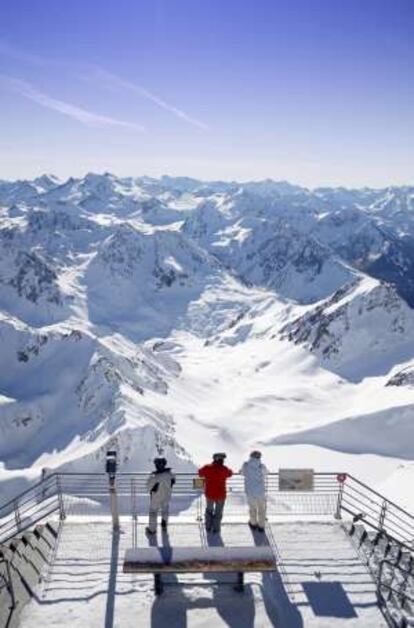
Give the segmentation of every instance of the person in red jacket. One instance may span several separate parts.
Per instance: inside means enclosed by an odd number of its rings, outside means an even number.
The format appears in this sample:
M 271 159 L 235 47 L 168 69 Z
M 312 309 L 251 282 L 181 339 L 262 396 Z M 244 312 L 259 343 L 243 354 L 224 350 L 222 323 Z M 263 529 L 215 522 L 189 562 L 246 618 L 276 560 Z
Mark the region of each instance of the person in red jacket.
M 205 522 L 206 532 L 220 533 L 221 522 L 226 495 L 226 481 L 233 475 L 233 471 L 224 465 L 224 461 L 226 457 L 226 453 L 215 453 L 213 456 L 213 462 L 202 467 L 198 470 L 198 475 L 205 479 L 205 493 L 206 499 Z

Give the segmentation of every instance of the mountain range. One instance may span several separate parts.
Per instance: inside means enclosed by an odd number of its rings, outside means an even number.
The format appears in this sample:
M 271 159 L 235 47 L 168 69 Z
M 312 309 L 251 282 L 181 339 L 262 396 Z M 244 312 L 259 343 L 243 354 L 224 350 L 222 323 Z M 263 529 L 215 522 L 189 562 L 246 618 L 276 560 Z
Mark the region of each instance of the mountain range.
M 126 177 L 92 174 L 63 181 L 49 174 L 27 181 L 0 181 L 0 498 L 23 487 L 46 467 L 73 470 L 102 470 L 106 448 L 116 447 L 122 470 L 149 469 L 155 454 L 163 452 L 176 470 L 192 470 L 215 450 L 225 449 L 236 468 L 252 447 L 262 447 L 270 469 L 291 465 L 357 472 L 408 504 L 410 497 L 408 487 L 414 467 L 414 186 L 379 189 L 318 188 L 311 190 L 282 181 L 205 182 L 185 177 Z

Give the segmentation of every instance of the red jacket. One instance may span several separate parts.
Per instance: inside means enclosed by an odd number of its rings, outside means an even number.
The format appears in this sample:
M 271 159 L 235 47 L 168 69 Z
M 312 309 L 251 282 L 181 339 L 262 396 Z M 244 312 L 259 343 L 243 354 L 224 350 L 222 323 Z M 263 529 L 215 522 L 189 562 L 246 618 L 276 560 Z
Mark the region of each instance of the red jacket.
M 233 475 L 233 471 L 227 467 L 223 465 L 215 463 L 211 463 L 206 465 L 199 469 L 198 474 L 201 477 L 205 478 L 205 494 L 208 499 L 217 500 L 224 500 L 226 497 L 226 480 Z

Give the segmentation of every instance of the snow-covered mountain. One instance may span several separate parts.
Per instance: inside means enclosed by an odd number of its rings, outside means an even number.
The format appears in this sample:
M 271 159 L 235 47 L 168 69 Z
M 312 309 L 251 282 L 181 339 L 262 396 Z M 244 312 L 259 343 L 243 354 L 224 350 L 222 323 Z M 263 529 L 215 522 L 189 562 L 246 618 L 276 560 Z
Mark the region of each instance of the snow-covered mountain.
M 148 468 L 155 453 L 163 450 L 176 468 L 191 469 L 215 449 L 227 449 L 233 464 L 238 465 L 251 445 L 264 447 L 270 467 L 298 464 L 362 469 L 362 474 L 378 473 L 369 480 L 392 487 L 392 476 L 414 459 L 413 384 L 414 330 L 414 188 L 406 187 L 380 190 L 308 189 L 282 181 L 240 182 L 204 182 L 185 177 L 120 177 L 90 173 L 83 178 L 64 181 L 47 174 L 30 181 L 0 181 L 0 474 L 0 495 L 38 475 L 42 467 L 101 469 L 106 447 L 118 447 L 122 469 Z
M 360 378 L 388 373 L 393 366 L 411 358 L 414 352 L 414 312 L 398 294 L 393 286 L 369 278 L 365 278 L 341 288 L 330 297 L 282 328 L 280 332 L 282 338 L 286 338 L 296 344 L 303 344 L 310 351 L 317 355 L 321 363 L 330 369 L 349 379 Z

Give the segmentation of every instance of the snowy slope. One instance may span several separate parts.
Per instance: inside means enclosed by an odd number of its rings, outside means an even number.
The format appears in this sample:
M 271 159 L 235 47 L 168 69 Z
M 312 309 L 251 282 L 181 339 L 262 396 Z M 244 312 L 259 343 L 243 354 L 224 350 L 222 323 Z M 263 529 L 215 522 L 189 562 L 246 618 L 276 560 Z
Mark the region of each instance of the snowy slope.
M 281 329 L 281 337 L 298 344 L 302 344 L 318 356 L 321 362 L 325 367 L 353 380 L 388 373 L 393 365 L 401 363 L 410 358 L 414 351 L 414 313 L 391 286 L 369 278 L 345 286 L 328 299 L 291 323 Z
M 40 457 L 42 464 L 64 464 L 70 467 L 71 460 L 76 459 L 76 468 L 91 469 L 99 460 L 99 446 L 103 446 L 114 433 L 118 434 L 113 445 L 118 447 L 123 465 L 127 466 L 136 446 L 144 458 L 145 445 L 149 450 L 145 459 L 149 463 L 156 447 L 164 447 L 173 460 L 177 451 L 185 462 L 187 456 L 173 438 L 174 427 L 167 415 L 162 417 L 145 403 L 146 391 L 155 391 L 162 396 L 168 392 L 167 376 L 176 377 L 179 373 L 179 366 L 171 359 L 157 359 L 151 350 L 137 347 L 120 336 L 98 339 L 83 331 L 58 325 L 36 333 L 14 320 L 2 319 L 0 329 L 3 340 L 2 380 L 3 402 L 0 406 L 0 456 L 9 468 L 28 467 Z
M 65 298 L 59 285 L 58 275 L 54 267 L 41 252 L 32 247 L 26 249 L 22 242 L 15 242 L 13 237 L 9 238 L 10 231 L 0 235 L 1 248 L 0 253 L 0 308 L 5 310 L 36 326 L 63 319 L 69 314 L 65 306 Z
M 405 471 L 410 478 L 414 429 L 410 417 L 413 402 L 414 320 L 414 252 L 413 189 L 408 187 L 382 190 L 308 189 L 282 182 L 203 182 L 184 177 L 119 177 L 89 173 L 84 178 L 61 181 L 48 174 L 31 181 L 0 182 L 0 497 L 38 475 L 42 466 L 101 470 L 106 447 L 118 447 L 122 469 L 149 468 L 154 454 L 163 450 L 176 468 L 193 468 L 217 449 L 227 449 L 231 463 L 237 467 L 252 446 L 264 447 L 269 467 L 313 465 L 323 469 L 345 467 L 392 492 Z

